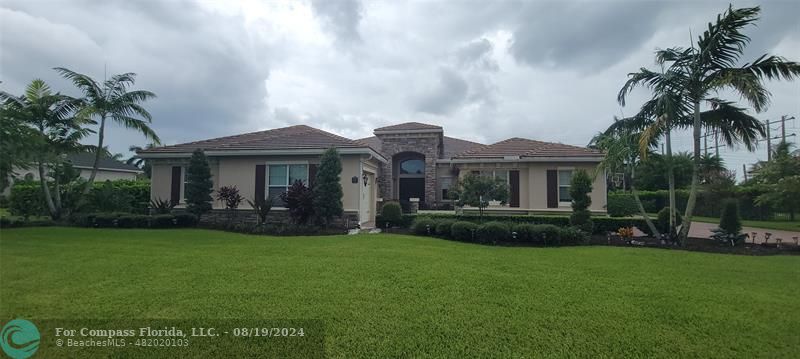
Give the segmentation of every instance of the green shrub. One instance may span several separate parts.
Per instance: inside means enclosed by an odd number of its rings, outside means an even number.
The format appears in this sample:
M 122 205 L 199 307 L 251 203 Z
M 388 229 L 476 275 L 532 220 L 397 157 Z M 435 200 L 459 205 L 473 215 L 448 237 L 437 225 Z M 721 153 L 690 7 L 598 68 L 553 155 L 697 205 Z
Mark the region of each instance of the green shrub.
M 486 223 L 479 226 L 476 233 L 477 239 L 482 243 L 491 243 L 493 244 L 499 241 L 506 241 L 510 237 L 510 233 L 509 226 L 501 222 L 496 221 L 492 221 Z
M 158 215 L 151 216 L 150 221 L 150 228 L 169 228 L 177 226 L 174 222 L 175 220 L 175 216 L 170 214 L 162 214 Z
M 520 224 L 515 224 L 510 228 L 515 234 L 516 239 L 512 238 L 514 237 L 513 233 L 511 238 L 513 242 L 514 241 L 521 243 L 526 243 L 531 242 L 535 231 L 535 225 L 527 223 L 518 223 Z
M 26 218 L 32 216 L 46 215 L 48 213 L 45 207 L 44 196 L 39 185 L 31 183 L 24 183 L 12 186 L 9 201 L 9 210 L 12 215 L 21 216 Z
M 665 233 L 670 233 L 671 229 L 669 226 L 669 207 L 665 207 L 660 211 L 658 212 L 656 221 L 654 224 L 660 232 Z M 682 217 L 679 211 L 676 211 L 675 216 L 675 227 L 678 227 L 682 222 Z
M 740 234 L 742 226 L 738 208 L 738 204 L 736 200 L 726 200 L 723 205 L 723 209 L 721 215 L 719 226 L 719 228 L 727 234 L 734 235 Z
M 178 213 L 174 215 L 177 223 L 177 226 L 182 227 L 191 227 L 197 225 L 198 221 L 197 216 L 191 213 L 183 212 L 185 213 Z
M 478 229 L 478 225 L 472 222 L 462 221 L 458 221 L 453 223 L 451 227 L 451 238 L 462 241 L 473 241 L 473 233 Z
M 0 217 L 0 228 L 13 228 L 18 227 L 22 225 L 22 221 L 18 219 L 5 217 Z
M 565 227 L 560 230 L 560 243 L 565 245 L 569 245 L 584 244 L 589 242 L 590 236 L 589 234 L 575 227 Z
M 384 204 L 381 209 L 381 216 L 385 222 L 392 226 L 397 226 L 401 223 L 402 217 L 402 209 L 400 203 L 395 201 L 391 201 Z
M 607 211 L 610 217 L 627 217 L 640 213 L 634 197 L 632 194 L 622 193 L 610 193 L 607 198 Z
M 592 233 L 594 229 L 594 223 L 591 217 L 590 211 L 585 209 L 575 210 L 570 216 L 570 225 L 578 228 L 588 233 Z
M 149 216 L 145 215 L 124 215 L 117 218 L 117 226 L 121 228 L 149 228 Z
M 539 225 L 534 225 L 532 228 L 532 232 L 530 240 L 533 243 L 545 245 L 560 245 L 561 236 L 561 228 L 557 226 L 548 224 L 543 224 Z
M 435 230 L 436 224 L 434 220 L 428 217 L 418 217 L 412 225 L 412 230 L 415 234 L 420 235 L 425 235 L 434 234 Z
M 75 208 L 77 201 L 81 196 L 83 182 L 77 182 L 62 186 L 62 201 L 65 212 L 77 212 L 90 213 L 103 211 L 108 212 L 128 212 L 146 214 L 150 203 L 150 182 L 146 181 L 114 180 L 114 181 L 95 182 L 91 191 L 85 198 L 85 203 L 79 208 Z M 13 215 L 28 216 L 48 215 L 44 198 L 42 193 L 41 186 L 38 182 L 21 182 L 13 185 L 11 189 L 11 196 L 9 200 L 9 208 Z
M 0 208 L 8 208 L 9 206 L 9 199 L 8 197 L 4 195 L 0 195 Z
M 93 227 L 104 228 L 118 227 L 118 219 L 124 214 L 116 213 L 101 213 L 95 214 L 93 223 Z
M 456 222 L 455 221 L 450 219 L 442 219 L 437 221 L 435 229 L 435 234 L 439 236 L 443 236 L 448 237 L 451 235 L 451 230 L 452 224 Z

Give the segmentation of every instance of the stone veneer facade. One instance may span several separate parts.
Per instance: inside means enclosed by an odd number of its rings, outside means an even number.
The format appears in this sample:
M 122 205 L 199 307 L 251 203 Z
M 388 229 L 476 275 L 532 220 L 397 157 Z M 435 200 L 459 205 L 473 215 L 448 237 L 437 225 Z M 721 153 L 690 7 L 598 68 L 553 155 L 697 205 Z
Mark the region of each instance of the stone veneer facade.
M 393 166 L 397 165 L 394 155 L 405 153 L 418 153 L 424 155 L 425 169 L 424 177 L 425 181 L 425 199 L 428 204 L 436 201 L 436 161 L 443 156 L 443 131 L 439 130 L 399 132 L 394 130 L 389 133 L 375 132 L 375 136 L 381 141 L 381 148 L 380 153 L 390 161 L 380 165 L 378 182 L 379 188 L 379 196 L 385 199 L 399 199 L 399 181 L 395 177 L 395 170 Z

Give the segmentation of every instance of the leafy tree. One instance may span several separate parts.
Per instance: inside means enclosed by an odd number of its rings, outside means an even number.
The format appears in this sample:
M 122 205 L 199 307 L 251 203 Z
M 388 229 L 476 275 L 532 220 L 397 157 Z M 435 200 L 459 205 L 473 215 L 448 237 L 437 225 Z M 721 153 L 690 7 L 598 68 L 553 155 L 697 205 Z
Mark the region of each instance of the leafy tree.
M 152 121 L 152 115 L 142 106 L 143 102 L 156 97 L 154 93 L 144 90 L 128 91 L 129 87 L 135 84 L 136 73 L 126 73 L 115 75 L 101 83 L 86 75 L 64 68 L 59 67 L 54 69 L 65 78 L 72 81 L 75 86 L 83 92 L 82 107 L 78 115 L 87 118 L 99 118 L 98 132 L 98 143 L 96 147 L 100 149 L 104 147 L 104 141 L 106 121 L 110 120 L 129 129 L 137 131 L 156 144 L 160 144 L 160 139 L 149 126 Z M 95 179 L 101 157 L 101 151 L 96 151 L 92 170 L 84 190 L 84 194 L 89 192 Z M 92 123 L 98 124 L 97 120 Z
M 341 216 L 343 212 L 343 206 L 342 202 L 343 192 L 340 180 L 340 175 L 342 171 L 342 167 L 340 157 L 336 149 L 331 148 L 325 151 L 322 156 L 313 185 L 314 207 L 315 212 L 320 221 L 327 226 L 333 218 Z
M 301 180 L 297 180 L 288 188 L 287 192 L 281 193 L 281 199 L 288 209 L 289 215 L 293 223 L 300 225 L 305 224 L 315 215 L 314 200 L 314 196 L 313 191 L 309 188 Z
M 185 190 L 187 210 L 198 217 L 198 221 L 203 214 L 209 212 L 212 208 L 212 199 L 213 185 L 211 177 L 210 167 L 207 159 L 202 150 L 196 149 L 193 153 L 187 169 L 187 182 Z
M 764 189 L 763 193 L 756 198 L 756 203 L 761 206 L 767 206 L 781 211 L 788 212 L 791 220 L 794 220 L 796 214 L 800 209 L 800 157 L 792 153 L 791 148 L 791 144 L 786 142 L 781 142 L 776 148 L 773 154 L 771 161 L 760 163 L 757 171 L 752 181 L 747 184 L 751 186 L 758 186 Z
M 691 184 L 692 162 L 690 154 L 685 152 L 680 152 L 672 156 L 672 164 L 670 167 L 670 159 L 666 156 L 654 153 L 648 155 L 646 159 L 640 161 L 637 167 L 637 175 L 636 184 L 640 189 L 653 191 L 658 190 L 666 190 L 670 189 L 669 180 L 668 168 L 672 167 L 673 179 L 673 188 L 687 188 Z
M 589 194 L 592 190 L 592 179 L 585 170 L 577 170 L 573 172 L 569 191 L 573 202 L 571 204 L 573 212 L 570 217 L 570 224 L 588 233 L 592 233 L 593 227 L 593 223 L 591 220 L 591 214 L 588 208 L 593 203 Z
M 457 201 L 458 206 L 468 205 L 479 209 L 479 217 L 481 220 L 485 209 L 491 200 L 500 201 L 503 205 L 508 201 L 509 195 L 509 189 L 507 183 L 501 180 L 490 177 L 473 174 L 469 174 L 456 183 L 450 192 L 450 196 Z
M 705 154 L 701 156 L 700 163 L 700 181 L 704 184 L 709 183 L 713 181 L 718 177 L 724 175 L 726 168 L 723 161 L 721 157 L 714 155 L 707 155 Z
M 771 95 L 764 86 L 764 80 L 792 80 L 800 75 L 800 64 L 775 56 L 763 55 L 751 62 L 739 67 L 738 63 L 750 38 L 742 32 L 744 28 L 755 24 L 760 12 L 760 7 L 734 9 L 731 5 L 714 23 L 709 23 L 708 28 L 691 48 L 676 47 L 656 51 L 656 59 L 659 64 L 666 67 L 667 71 L 657 72 L 642 68 L 639 72 L 630 74 L 629 79 L 618 96 L 623 103 L 625 95 L 637 86 L 645 86 L 660 94 L 669 94 L 672 116 L 666 117 L 680 127 L 691 127 L 693 135 L 693 170 L 692 183 L 679 238 L 687 238 L 696 202 L 700 176 L 701 146 L 701 132 L 703 128 L 716 130 L 721 134 L 723 142 L 729 146 L 741 141 L 748 150 L 753 150 L 758 138 L 765 132 L 761 123 L 732 102 L 717 98 L 720 92 L 729 91 L 739 95 L 759 113 L 768 106 Z M 659 121 L 644 132 L 656 136 L 668 126 L 658 125 Z M 702 112 L 700 106 L 705 103 L 709 104 L 712 110 Z
M 80 144 L 80 140 L 89 135 L 92 131 L 83 127 L 88 122 L 74 115 L 79 102 L 72 98 L 58 93 L 52 93 L 51 89 L 43 80 L 35 79 L 26 88 L 25 94 L 17 97 L 5 92 L 0 92 L 0 98 L 3 102 L 3 116 L 16 127 L 25 126 L 29 128 L 25 133 L 30 135 L 30 142 L 26 148 L 30 151 L 30 156 L 22 156 L 27 160 L 32 159 L 38 167 L 40 182 L 46 204 L 52 219 L 59 219 L 62 214 L 62 190 L 60 181 L 63 177 L 56 174 L 53 178 L 53 190 L 51 191 L 48 181 L 50 171 L 57 169 L 66 161 L 65 155 L 69 153 L 87 151 L 91 147 Z
M 15 170 L 26 170 L 34 160 L 33 154 L 35 150 L 38 139 L 37 133 L 25 123 L 18 118 L 11 115 L 13 110 L 7 107 L 13 106 L 4 102 L 0 106 L 0 140 L 0 151 L 3 155 L 0 158 L 0 193 L 12 184 L 9 180 L 13 178 L 17 175 Z

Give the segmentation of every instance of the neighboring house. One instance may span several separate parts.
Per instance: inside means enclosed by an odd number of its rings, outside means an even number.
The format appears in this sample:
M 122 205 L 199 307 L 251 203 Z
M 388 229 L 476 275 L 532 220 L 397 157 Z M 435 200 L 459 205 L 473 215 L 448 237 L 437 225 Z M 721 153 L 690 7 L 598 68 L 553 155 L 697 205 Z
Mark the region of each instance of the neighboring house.
M 109 158 L 100 158 L 98 169 L 95 179 L 96 182 L 101 182 L 107 180 L 136 180 L 138 175 L 144 173 L 141 169 L 135 166 Z M 71 162 L 73 168 L 80 171 L 80 178 L 87 179 L 90 177 L 94 161 L 94 153 L 67 154 L 67 161 Z M 39 173 L 37 165 L 32 165 L 26 169 L 15 169 L 16 178 L 11 181 L 28 180 L 39 180 Z M 10 186 L 3 191 L 3 195 L 8 195 L 10 192 Z
M 321 154 L 326 148 L 336 147 L 341 154 L 343 167 L 341 182 L 344 192 L 343 203 L 346 214 L 363 225 L 374 223 L 376 202 L 391 199 L 405 201 L 417 198 L 424 209 L 449 201 L 446 192 L 459 178 L 471 173 L 491 176 L 507 181 L 511 191 L 510 202 L 504 206 L 493 206 L 492 210 L 521 212 L 570 211 L 569 184 L 572 171 L 585 168 L 591 175 L 604 155 L 599 151 L 575 146 L 514 138 L 487 145 L 445 136 L 442 127 L 412 122 L 374 129 L 374 137 L 352 140 L 307 126 L 301 125 L 157 148 L 140 151 L 139 155 L 152 163 L 152 199 L 170 199 L 182 205 L 184 201 L 185 169 L 192 151 L 201 148 L 209 159 L 215 189 L 224 186 L 236 186 L 244 197 L 250 199 L 269 195 L 275 198 L 295 179 L 306 181 L 314 178 Z M 606 203 L 606 185 L 603 176 L 597 176 L 591 196 L 593 201 L 591 211 L 604 211 Z M 222 203 L 214 202 L 214 209 L 223 209 Z M 275 200 L 275 206 L 279 211 L 280 201 Z

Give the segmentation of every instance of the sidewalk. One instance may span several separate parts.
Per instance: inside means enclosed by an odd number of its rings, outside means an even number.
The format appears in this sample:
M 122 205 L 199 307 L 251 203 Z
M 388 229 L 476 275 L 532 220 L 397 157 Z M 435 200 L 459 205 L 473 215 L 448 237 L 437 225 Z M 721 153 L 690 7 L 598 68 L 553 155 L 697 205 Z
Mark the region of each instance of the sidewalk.
M 743 227 L 742 232 L 752 236 L 752 232 L 756 232 L 756 243 L 762 243 L 765 237 L 765 233 L 771 233 L 772 235 L 769 240 L 769 243 L 775 243 L 776 238 L 781 238 L 784 243 L 794 243 L 793 237 L 800 237 L 800 232 L 795 232 L 782 230 L 747 227 Z M 717 228 L 717 224 L 697 222 L 693 222 L 691 226 L 689 235 L 690 237 L 705 238 L 710 238 L 712 233 L 711 230 Z M 748 238 L 746 242 L 750 243 L 752 239 Z

